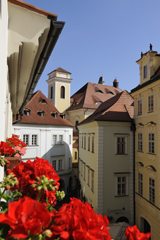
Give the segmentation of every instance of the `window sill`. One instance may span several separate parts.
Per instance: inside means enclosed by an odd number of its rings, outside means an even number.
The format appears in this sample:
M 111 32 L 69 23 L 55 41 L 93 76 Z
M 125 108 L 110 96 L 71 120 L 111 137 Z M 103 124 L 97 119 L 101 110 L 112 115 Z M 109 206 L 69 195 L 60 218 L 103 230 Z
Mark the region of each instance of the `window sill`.
M 156 153 L 152 153 L 148 152 L 147 154 L 154 155 L 156 155 Z
M 146 113 L 153 113 L 155 111 L 149 111 Z
M 127 194 L 125 195 L 115 195 L 116 198 L 121 197 L 128 197 L 130 195 Z
M 138 153 L 145 153 L 143 151 L 137 150 Z

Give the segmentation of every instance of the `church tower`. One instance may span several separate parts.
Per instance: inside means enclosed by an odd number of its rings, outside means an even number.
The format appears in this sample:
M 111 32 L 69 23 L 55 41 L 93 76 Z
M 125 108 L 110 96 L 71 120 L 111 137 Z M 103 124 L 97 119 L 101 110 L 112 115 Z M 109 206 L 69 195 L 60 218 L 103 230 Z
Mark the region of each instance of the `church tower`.
M 48 97 L 54 104 L 60 113 L 63 113 L 70 105 L 70 89 L 71 77 L 71 73 L 61 68 L 57 68 L 50 73 L 48 75 L 48 81 L 47 79 L 48 87 Z

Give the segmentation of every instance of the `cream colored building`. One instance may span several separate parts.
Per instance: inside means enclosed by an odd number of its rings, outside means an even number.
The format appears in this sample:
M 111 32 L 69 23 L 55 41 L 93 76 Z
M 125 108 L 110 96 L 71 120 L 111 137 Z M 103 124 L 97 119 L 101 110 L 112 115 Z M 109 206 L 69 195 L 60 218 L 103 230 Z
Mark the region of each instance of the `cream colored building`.
M 132 224 L 134 220 L 134 205 L 133 182 L 133 137 L 134 133 L 133 122 L 133 98 L 125 91 L 120 93 L 101 104 L 98 109 L 78 126 L 79 132 L 79 175 L 82 191 L 82 195 L 91 203 L 95 210 L 108 216 L 111 222 L 116 222 L 125 221 Z
M 135 144 L 135 156 L 136 178 L 135 201 L 136 199 L 136 223 L 141 230 L 146 232 L 150 230 L 152 235 L 151 239 L 156 240 L 160 239 L 160 229 L 159 225 L 160 221 L 160 193 L 159 189 L 160 183 L 160 138 L 160 71 L 160 56 L 157 52 L 152 50 L 152 45 L 150 45 L 150 50 L 144 54 L 142 53 L 140 59 L 136 62 L 139 64 L 140 74 L 140 84 L 135 88 L 131 92 L 135 102 L 135 116 L 134 116 L 136 125 Z
M 1 105 L 0 110 L 1 119 L 0 130 L 0 140 L 4 140 L 12 134 L 12 117 L 16 115 L 27 101 L 32 93 L 54 47 L 63 27 L 64 23 L 57 21 L 57 15 L 50 13 L 19 0 L 0 0 L 0 53 L 1 51 L 0 58 L 0 101 Z M 0 167 L 0 177 L 2 180 L 4 171 Z

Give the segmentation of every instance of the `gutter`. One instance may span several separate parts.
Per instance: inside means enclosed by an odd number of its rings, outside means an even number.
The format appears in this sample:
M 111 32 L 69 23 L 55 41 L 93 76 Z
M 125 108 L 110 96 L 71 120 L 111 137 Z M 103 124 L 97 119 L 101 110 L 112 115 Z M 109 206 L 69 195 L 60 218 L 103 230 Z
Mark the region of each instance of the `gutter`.
M 49 34 L 48 32 L 47 40 L 45 44 L 41 54 L 38 61 L 37 65 L 34 72 L 33 77 L 31 80 L 31 83 L 29 87 L 26 91 L 26 92 L 22 106 L 21 106 L 19 111 L 21 112 L 23 108 L 32 95 L 34 90 L 41 75 L 46 65 L 49 58 L 56 43 L 63 28 L 65 23 L 61 21 L 56 21 L 52 18 L 51 17 L 50 27 Z

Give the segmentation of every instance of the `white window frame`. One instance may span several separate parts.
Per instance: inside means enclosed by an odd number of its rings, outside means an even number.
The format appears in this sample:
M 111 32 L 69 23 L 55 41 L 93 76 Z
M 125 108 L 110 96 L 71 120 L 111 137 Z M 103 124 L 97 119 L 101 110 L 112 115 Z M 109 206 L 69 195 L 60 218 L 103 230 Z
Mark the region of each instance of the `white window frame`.
M 38 135 L 36 134 L 32 134 L 31 143 L 32 146 L 38 146 Z
M 58 135 L 54 134 L 52 136 L 52 145 L 56 145 L 57 143 L 57 136 Z
M 29 134 L 23 134 L 23 142 L 26 143 L 27 147 L 28 146 L 30 145 L 29 140 L 30 137 Z
M 59 137 L 59 143 L 62 144 L 63 144 L 64 138 L 63 134 L 60 134 Z
M 149 96 L 148 97 L 148 112 L 150 113 L 154 111 L 154 95 L 153 94 Z
M 126 174 L 116 174 L 116 189 L 115 196 L 118 197 L 128 196 L 128 175 Z M 125 193 L 123 190 L 123 186 L 125 183 Z M 119 185 L 120 187 L 120 192 L 119 189 Z M 125 182 L 124 180 L 125 178 Z
M 138 173 L 138 192 L 142 197 L 143 195 L 143 174 L 142 173 Z
M 149 133 L 148 138 L 148 153 L 151 154 L 155 154 L 155 134 L 153 133 Z
M 142 133 L 138 133 L 137 138 L 139 139 L 137 140 L 138 146 L 137 145 L 138 152 L 143 152 L 143 134 Z
M 116 134 L 116 145 L 115 143 L 116 147 L 116 152 L 115 150 L 116 155 L 126 155 L 127 153 L 127 136 L 122 134 Z M 122 152 L 118 151 L 118 143 L 118 139 L 122 139 L 123 137 L 124 141 L 124 151 Z M 122 142 L 119 143 L 120 145 L 121 143 Z
M 153 178 L 149 178 L 149 201 L 154 204 L 155 204 L 155 180 Z

